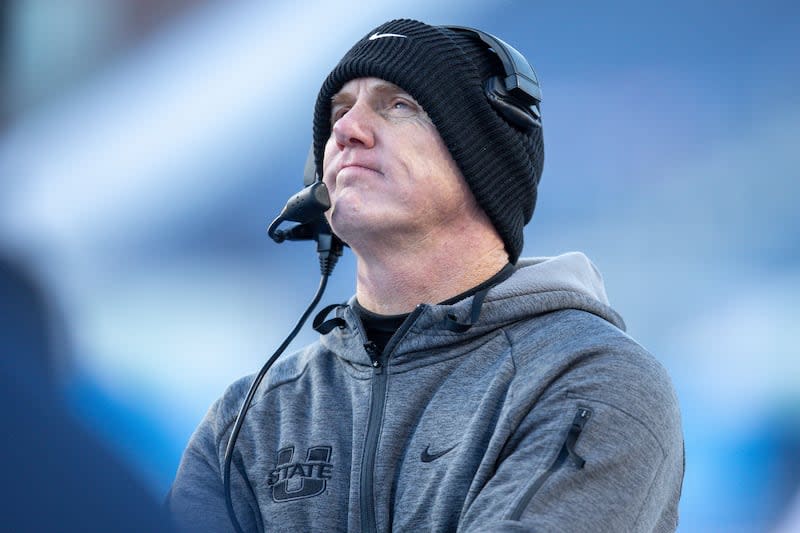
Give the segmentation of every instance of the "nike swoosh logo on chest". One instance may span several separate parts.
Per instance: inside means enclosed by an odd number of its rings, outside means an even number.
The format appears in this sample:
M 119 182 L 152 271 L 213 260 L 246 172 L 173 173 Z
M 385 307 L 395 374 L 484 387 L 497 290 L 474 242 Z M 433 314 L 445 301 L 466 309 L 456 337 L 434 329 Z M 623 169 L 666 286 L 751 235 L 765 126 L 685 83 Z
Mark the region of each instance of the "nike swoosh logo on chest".
M 420 458 L 422 462 L 426 463 L 434 461 L 445 455 L 454 449 L 459 445 L 457 444 L 444 450 L 435 452 L 431 452 L 429 444 L 422 452 Z

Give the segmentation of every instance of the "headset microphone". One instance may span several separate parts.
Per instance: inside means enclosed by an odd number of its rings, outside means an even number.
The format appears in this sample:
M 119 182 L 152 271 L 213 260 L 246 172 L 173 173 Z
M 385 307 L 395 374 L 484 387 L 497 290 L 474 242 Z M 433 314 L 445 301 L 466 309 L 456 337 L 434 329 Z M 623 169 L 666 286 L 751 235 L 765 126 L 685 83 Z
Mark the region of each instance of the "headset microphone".
M 320 181 L 316 181 L 291 197 L 279 215 L 273 221 L 268 229 L 268 234 L 275 242 L 280 243 L 286 240 L 309 240 L 314 238 L 314 224 L 331 205 L 327 187 Z M 277 229 L 283 221 L 291 221 L 300 223 L 300 226 L 296 226 L 287 231 Z
M 324 215 L 331 205 L 327 187 L 320 181 L 314 181 L 289 199 L 280 214 L 273 220 L 268 229 L 268 235 L 277 243 L 281 243 L 287 240 L 313 240 L 317 242 L 317 249 L 322 274 L 327 276 L 331 273 L 343 250 L 343 242 L 334 235 Z M 277 229 L 285 220 L 299 223 L 288 230 Z

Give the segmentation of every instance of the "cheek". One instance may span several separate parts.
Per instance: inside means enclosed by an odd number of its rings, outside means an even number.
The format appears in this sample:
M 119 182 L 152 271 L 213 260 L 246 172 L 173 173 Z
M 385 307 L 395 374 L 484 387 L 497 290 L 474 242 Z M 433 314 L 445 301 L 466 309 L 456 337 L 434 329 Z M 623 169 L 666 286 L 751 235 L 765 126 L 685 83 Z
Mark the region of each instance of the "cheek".
M 452 186 L 457 188 L 460 182 L 464 182 L 459 169 L 455 161 L 441 138 L 431 125 L 424 133 L 418 137 L 418 145 L 415 151 L 430 176 L 434 176 L 438 178 L 436 182 L 445 187 Z
M 461 210 L 472 201 L 472 194 L 458 166 L 440 136 L 434 131 L 427 131 L 427 136 L 423 137 L 426 141 L 419 146 L 417 152 L 420 156 L 417 168 L 420 176 L 426 176 L 425 180 L 417 185 L 426 191 L 426 205 L 439 213 L 453 209 Z

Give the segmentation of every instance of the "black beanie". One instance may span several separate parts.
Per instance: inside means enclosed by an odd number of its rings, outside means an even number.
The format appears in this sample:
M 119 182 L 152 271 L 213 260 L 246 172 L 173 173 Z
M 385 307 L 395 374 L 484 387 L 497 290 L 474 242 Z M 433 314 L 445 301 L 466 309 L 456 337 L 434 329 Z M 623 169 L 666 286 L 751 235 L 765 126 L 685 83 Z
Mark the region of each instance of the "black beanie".
M 543 166 L 543 140 L 540 126 L 525 133 L 504 120 L 490 104 L 483 90 L 483 81 L 502 72 L 501 62 L 477 37 L 412 20 L 402 19 L 387 22 L 368 33 L 347 52 L 323 83 L 315 107 L 313 131 L 313 146 L 317 175 L 322 176 L 324 148 L 331 134 L 331 99 L 349 80 L 365 77 L 376 77 L 395 84 L 415 98 L 431 119 L 464 177 L 477 202 L 488 216 L 504 242 L 511 262 L 516 264 L 523 246 L 523 227 L 531 220 L 537 197 L 537 188 Z M 404 37 L 369 38 L 376 34 L 396 34 Z

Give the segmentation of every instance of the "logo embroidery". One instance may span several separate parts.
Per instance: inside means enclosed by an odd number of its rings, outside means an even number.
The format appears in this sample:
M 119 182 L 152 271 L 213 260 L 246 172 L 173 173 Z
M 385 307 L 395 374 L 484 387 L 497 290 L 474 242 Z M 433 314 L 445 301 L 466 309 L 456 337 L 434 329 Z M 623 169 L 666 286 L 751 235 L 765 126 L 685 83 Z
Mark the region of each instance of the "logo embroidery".
M 331 478 L 333 466 L 331 462 L 332 446 L 316 446 L 308 448 L 305 462 L 293 462 L 294 452 L 294 446 L 288 446 L 277 451 L 277 465 L 268 475 L 267 484 L 272 490 L 272 497 L 275 502 L 291 501 L 320 495 L 326 490 L 327 480 Z
M 457 444 L 440 452 L 430 453 L 429 448 L 431 446 L 427 446 L 422 452 L 420 458 L 422 462 L 428 463 L 436 460 L 448 453 L 454 449 L 459 445 Z
M 376 32 L 367 39 L 371 41 L 382 38 L 388 37 L 392 37 L 407 38 L 407 36 L 399 34 L 387 33 L 380 33 Z

